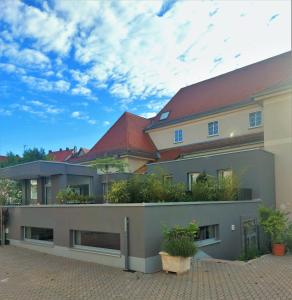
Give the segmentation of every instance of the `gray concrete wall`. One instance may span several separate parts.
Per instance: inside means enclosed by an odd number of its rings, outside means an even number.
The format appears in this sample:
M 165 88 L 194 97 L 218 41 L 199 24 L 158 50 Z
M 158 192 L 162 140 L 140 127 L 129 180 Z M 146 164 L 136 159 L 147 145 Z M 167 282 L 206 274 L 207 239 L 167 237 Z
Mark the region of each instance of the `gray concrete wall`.
M 153 272 L 161 269 L 159 254 L 162 239 L 161 229 L 163 224 L 170 226 L 178 224 L 185 225 L 195 219 L 200 226 L 219 224 L 219 239 L 216 243 L 200 248 L 206 253 L 216 258 L 235 259 L 240 255 L 241 247 L 241 237 L 240 220 L 244 217 L 257 217 L 258 206 L 262 201 L 254 201 L 216 202 L 176 203 L 138 204 L 110 205 L 112 204 L 94 205 L 38 206 L 9 207 L 9 239 L 24 245 L 21 228 L 25 226 L 54 228 L 54 247 L 64 248 L 68 252 L 71 246 L 70 230 L 83 230 L 116 233 L 120 233 L 121 247 L 121 256 L 125 255 L 124 217 L 129 217 L 129 245 L 130 267 L 135 270 L 146 272 Z M 231 231 L 231 225 L 235 225 L 235 231 Z M 105 264 L 111 264 L 108 260 Z
M 240 180 L 240 187 L 245 188 L 252 189 L 253 197 L 255 199 L 260 198 L 268 205 L 273 207 L 275 204 L 275 188 L 274 165 L 274 155 L 263 150 L 257 149 L 253 150 L 250 150 L 232 153 L 220 154 L 209 156 L 192 158 L 180 159 L 172 161 L 158 163 L 148 164 L 148 173 L 154 173 L 161 169 L 172 175 L 175 182 L 182 182 L 188 185 L 188 173 L 205 171 L 208 175 L 217 176 L 217 171 L 223 169 L 232 169 L 239 178 Z

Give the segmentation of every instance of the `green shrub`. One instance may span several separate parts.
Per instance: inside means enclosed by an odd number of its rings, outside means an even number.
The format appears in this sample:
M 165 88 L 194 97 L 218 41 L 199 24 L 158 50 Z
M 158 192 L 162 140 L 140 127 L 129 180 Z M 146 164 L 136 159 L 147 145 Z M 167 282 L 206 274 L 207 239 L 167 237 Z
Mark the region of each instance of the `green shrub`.
M 78 194 L 73 190 L 69 187 L 58 192 L 56 198 L 58 203 L 61 204 L 86 204 L 95 202 L 95 200 L 93 197 L 85 195 L 80 195 Z
M 117 181 L 113 183 L 109 192 L 108 196 L 109 202 L 116 203 L 137 203 L 160 202 L 172 202 L 185 201 L 186 197 L 185 189 L 185 185 L 181 183 L 175 184 L 169 182 L 165 182 L 162 176 L 155 174 L 151 174 L 149 175 L 136 175 L 132 177 L 126 181 Z
M 247 249 L 246 253 L 243 251 L 240 256 L 239 259 L 239 260 L 243 261 L 247 261 L 255 258 L 260 256 L 259 249 L 258 251 L 257 247 L 252 247 Z
M 130 201 L 130 195 L 128 189 L 128 182 L 125 180 L 120 180 L 122 181 L 117 181 L 112 184 L 111 189 L 108 195 L 108 201 L 114 203 L 129 203 Z
M 190 257 L 195 255 L 197 251 L 197 248 L 195 243 L 195 239 L 197 235 L 199 228 L 195 222 L 191 222 L 188 226 L 184 227 L 177 225 L 170 229 L 164 225 L 163 230 L 163 238 L 162 249 L 170 255 L 175 256 Z
M 205 173 L 200 174 L 192 187 L 192 191 L 186 191 L 186 186 L 182 183 L 174 183 L 164 180 L 165 173 L 157 173 L 159 174 L 136 175 L 125 181 L 116 181 L 112 183 L 111 188 L 108 194 L 108 201 L 114 203 L 138 203 L 161 202 L 177 202 L 200 201 L 227 201 L 236 200 L 239 188 L 239 180 L 234 176 L 224 178 L 219 181 Z
M 285 232 L 287 229 L 287 219 L 284 213 L 278 210 L 274 210 L 270 208 L 264 206 L 259 209 L 260 217 L 260 223 L 263 229 L 266 233 L 270 235 L 273 244 L 274 243 L 284 243 L 285 239 Z
M 215 194 L 215 199 L 218 201 L 229 201 L 236 200 L 238 197 L 239 183 L 238 177 L 234 175 L 221 178 L 220 178 L 217 182 Z
M 197 251 L 197 248 L 194 242 L 186 238 L 182 238 L 182 239 L 175 240 L 171 240 L 164 242 L 163 246 L 163 250 L 172 256 L 191 257 L 195 255 Z
M 287 230 L 286 235 L 286 243 L 288 251 L 292 253 L 292 223 L 290 223 Z

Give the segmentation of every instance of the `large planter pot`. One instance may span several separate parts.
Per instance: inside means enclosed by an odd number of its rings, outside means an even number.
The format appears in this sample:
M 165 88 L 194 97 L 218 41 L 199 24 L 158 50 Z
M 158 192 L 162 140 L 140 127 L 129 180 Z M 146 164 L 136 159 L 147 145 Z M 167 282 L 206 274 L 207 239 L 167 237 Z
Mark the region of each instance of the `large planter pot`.
M 284 256 L 285 254 L 285 245 L 283 244 L 273 244 L 272 247 L 272 251 L 273 255 L 278 256 Z
M 191 257 L 172 256 L 165 252 L 162 251 L 158 253 L 161 255 L 162 265 L 163 271 L 168 272 L 174 272 L 178 274 L 181 274 L 186 272 L 190 270 L 191 262 Z

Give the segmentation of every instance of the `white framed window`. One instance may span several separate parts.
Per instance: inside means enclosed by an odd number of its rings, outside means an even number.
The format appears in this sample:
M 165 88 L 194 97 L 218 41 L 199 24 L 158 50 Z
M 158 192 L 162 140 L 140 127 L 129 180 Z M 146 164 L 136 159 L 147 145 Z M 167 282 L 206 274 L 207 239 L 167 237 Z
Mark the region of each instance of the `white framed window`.
M 214 122 L 209 122 L 208 125 L 208 136 L 214 136 L 219 135 L 219 122 L 217 121 L 212 121 Z
M 174 143 L 179 143 L 183 142 L 183 130 L 181 129 L 177 129 L 179 130 L 175 130 L 174 135 Z
M 193 173 L 188 173 L 188 188 L 190 192 L 192 189 L 192 185 L 197 182 L 196 181 L 197 177 L 201 174 L 198 172 L 191 172 Z
M 30 181 L 30 199 L 32 203 L 35 203 L 36 202 L 38 198 L 37 191 L 38 185 L 37 180 L 33 179 L 31 180 Z
M 249 127 L 252 128 L 260 127 L 262 124 L 262 112 L 260 111 L 256 111 L 258 112 L 253 112 L 249 114 Z
M 168 110 L 167 112 L 162 112 L 160 116 L 160 120 L 164 120 L 168 118 L 169 114 Z

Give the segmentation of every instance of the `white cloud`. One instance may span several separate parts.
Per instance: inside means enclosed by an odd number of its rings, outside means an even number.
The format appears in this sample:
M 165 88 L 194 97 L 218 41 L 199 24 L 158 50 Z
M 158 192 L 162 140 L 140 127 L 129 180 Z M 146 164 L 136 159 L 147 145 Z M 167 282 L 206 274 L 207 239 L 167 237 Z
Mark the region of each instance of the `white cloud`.
M 74 95 L 78 95 L 89 96 L 91 94 L 91 90 L 85 87 L 81 86 L 76 86 L 76 87 L 72 89 L 72 94 Z
M 67 22 L 61 18 L 57 17 L 55 13 L 49 9 L 46 11 L 42 11 L 30 5 L 17 1 L 4 0 L 0 2 L 0 19 L 1 19 L 11 25 L 12 34 L 18 37 L 26 37 L 34 40 L 34 45 L 45 51 L 52 51 L 63 54 L 67 53 L 71 45 L 71 39 L 76 31 L 73 23 Z
M 70 83 L 64 80 L 50 81 L 46 79 L 36 77 L 32 76 L 25 75 L 21 77 L 22 81 L 26 83 L 31 87 L 38 90 L 49 91 L 67 92 L 70 88 Z
M 1 66 L 12 73 L 14 64 L 33 66 L 35 61 L 37 66 L 46 70 L 45 76 L 56 76 L 59 81 L 49 81 L 32 74 L 22 76 L 22 80 L 35 89 L 49 91 L 71 92 L 72 94 L 94 98 L 95 89 L 105 89 L 120 101 L 123 108 L 133 101 L 153 97 L 147 109 L 152 113 L 161 109 L 162 99 L 169 98 L 182 87 L 289 50 L 291 46 L 291 1 L 178 1 L 166 14 L 160 14 L 164 1 L 131 1 L 103 1 L 62 1 L 44 2 L 42 9 L 18 1 L 2 0 L 0 4 L 0 19 L 7 25 L 1 34 L 5 45 L 0 46 L 0 52 L 13 61 L 7 62 L 12 66 Z M 29 42 L 29 46 L 24 48 L 12 42 L 18 38 Z M 73 70 L 66 69 L 67 57 L 72 60 Z M 54 51 L 54 58 L 47 58 Z M 74 88 L 70 91 L 70 80 Z M 52 75 L 50 68 L 55 68 Z
M 64 109 L 59 108 L 54 105 L 49 104 L 38 100 L 30 100 L 32 101 L 27 101 L 23 104 L 15 103 L 10 106 L 11 108 L 11 112 L 15 110 L 17 110 L 31 114 L 36 116 L 42 118 L 46 119 L 50 117 L 54 117 L 64 111 L 62 110 Z
M 97 123 L 96 120 L 90 118 L 86 113 L 78 111 L 75 111 L 71 113 L 71 117 L 75 119 L 82 120 L 83 120 L 92 125 L 95 125 Z
M 5 108 L 0 108 L 0 115 L 7 116 L 11 116 L 12 115 L 12 111 L 11 110 L 3 109 Z
M 111 124 L 109 121 L 104 121 L 103 124 L 103 126 L 107 127 L 108 126 Z
M 79 111 L 75 111 L 71 113 L 71 117 L 79 119 L 81 117 L 81 113 Z
M 152 117 L 156 116 L 156 112 L 146 112 L 141 114 L 140 115 L 140 116 L 148 119 L 148 118 L 152 118 Z

